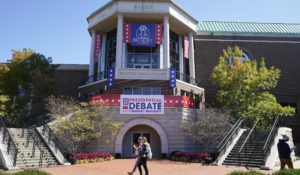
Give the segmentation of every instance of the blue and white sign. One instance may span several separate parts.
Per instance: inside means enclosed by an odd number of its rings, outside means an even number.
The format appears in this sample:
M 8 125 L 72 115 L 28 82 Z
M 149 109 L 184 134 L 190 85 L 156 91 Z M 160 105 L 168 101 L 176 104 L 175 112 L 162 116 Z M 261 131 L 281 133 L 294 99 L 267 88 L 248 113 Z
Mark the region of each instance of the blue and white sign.
M 162 95 L 121 95 L 120 102 L 120 114 L 164 114 L 164 96 Z
M 169 85 L 170 88 L 176 88 L 176 69 L 174 68 L 170 68 L 170 72 Z
M 115 68 L 112 67 L 108 69 L 108 75 L 107 86 L 109 87 L 113 87 L 115 83 Z
M 131 29 L 131 45 L 134 46 L 135 46 L 154 47 L 155 45 L 155 24 L 132 24 Z

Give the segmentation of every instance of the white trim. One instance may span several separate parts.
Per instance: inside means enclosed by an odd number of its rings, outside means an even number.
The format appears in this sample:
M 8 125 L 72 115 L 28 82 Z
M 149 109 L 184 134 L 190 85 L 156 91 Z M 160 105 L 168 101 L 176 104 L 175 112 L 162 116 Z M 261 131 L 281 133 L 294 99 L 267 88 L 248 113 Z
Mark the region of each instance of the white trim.
M 84 85 L 78 87 L 78 89 L 84 88 L 90 86 L 103 82 L 107 81 L 107 79 L 102 79 L 104 80 L 101 80 L 94 82 Z
M 178 79 L 175 80 L 183 84 L 190 86 L 194 88 L 198 88 L 199 90 L 203 90 L 204 92 L 205 89 L 191 84 L 185 82 Z
M 123 25 L 124 17 L 122 15 L 118 15 L 117 30 L 117 38 L 116 51 L 116 55 L 115 68 L 121 68 L 122 64 L 121 66 L 122 57 L 123 37 Z
M 164 16 L 164 29 L 163 33 L 164 31 L 163 46 L 163 53 L 164 53 L 163 55 L 164 69 L 166 69 L 170 68 L 170 44 L 169 46 L 170 42 L 170 31 L 169 22 L 169 18 L 168 16 Z
M 121 129 L 117 135 L 116 137 L 115 144 L 115 153 L 120 153 L 122 154 L 123 139 L 127 132 L 133 127 L 139 125 L 146 125 L 152 128 L 156 131 L 160 138 L 161 144 L 161 153 L 169 153 L 168 144 L 168 138 L 166 133 L 160 124 L 153 120 L 142 118 L 137 118 L 139 119 L 135 119 L 125 122 L 125 124 Z
M 95 46 L 96 32 L 94 31 L 92 31 L 91 45 L 90 52 L 90 57 L 89 68 L 88 77 L 92 76 L 94 73 L 94 52 Z
M 195 79 L 196 75 L 195 77 L 195 67 L 194 52 L 194 40 L 193 33 L 189 33 L 189 64 L 190 72 L 190 76 Z M 193 83 L 195 83 L 194 81 Z
M 300 41 L 278 41 L 262 40 L 240 40 L 224 39 L 193 39 L 196 41 L 201 41 L 216 42 L 243 42 L 250 43 L 248 42 L 253 43 L 279 43 L 294 44 L 300 44 Z

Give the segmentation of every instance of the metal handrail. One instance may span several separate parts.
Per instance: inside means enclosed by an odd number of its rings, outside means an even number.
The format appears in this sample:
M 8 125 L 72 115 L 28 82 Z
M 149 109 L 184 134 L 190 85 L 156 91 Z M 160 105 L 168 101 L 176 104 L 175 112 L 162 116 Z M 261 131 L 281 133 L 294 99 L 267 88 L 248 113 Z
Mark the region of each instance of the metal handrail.
M 44 136 L 46 131 L 48 135 L 48 139 L 46 140 L 45 140 L 50 146 L 52 141 L 54 143 L 51 145 L 54 145 L 56 153 L 58 149 L 62 154 L 64 157 L 65 158 L 67 157 L 67 153 L 66 151 L 68 150 L 59 140 L 53 132 L 51 128 L 46 124 L 44 124 L 42 129 L 42 133 Z
M 178 71 L 176 71 L 177 75 L 176 75 L 178 80 L 179 80 L 195 85 L 199 87 L 200 87 L 200 83 L 201 85 L 200 81 L 198 81 L 194 78 L 189 75 L 183 73 Z
M 244 120 L 242 120 L 244 119 L 240 120 L 238 124 L 230 135 L 230 137 L 229 135 L 225 143 L 221 145 L 223 146 L 217 150 L 219 151 L 217 152 L 221 152 L 230 140 L 230 138 L 234 137 L 233 136 L 240 127 Z
M 273 124 L 272 128 L 264 145 L 263 150 L 264 160 L 264 164 L 263 164 L 264 166 L 267 160 L 267 158 L 270 153 L 271 147 L 270 147 L 272 143 L 274 143 L 275 140 L 274 139 L 276 132 L 277 134 L 279 120 L 279 116 L 277 116 Z
M 226 135 L 222 140 L 219 144 L 218 143 L 217 149 L 221 146 L 224 141 L 228 138 L 229 134 L 231 134 L 231 132 L 236 128 L 236 124 L 237 126 L 241 119 L 242 121 L 242 118 L 239 118 L 237 122 L 232 126 L 229 132 L 228 131 Z
M 2 127 L 4 128 L 3 133 L 3 137 L 2 141 L 5 145 L 6 137 L 7 136 L 8 136 L 8 140 L 6 144 L 7 144 L 6 146 L 6 150 L 9 155 L 13 161 L 13 166 L 16 166 L 17 157 L 18 151 L 18 149 L 11 135 L 2 118 L 0 116 L 0 129 L 2 132 Z M 11 150 L 15 150 L 14 151 L 12 154 Z
M 94 74 L 88 77 L 86 81 L 85 80 L 84 84 L 87 84 L 95 82 L 102 79 L 101 78 L 102 76 L 105 80 L 106 76 L 105 78 L 105 72 L 104 71 L 96 74 Z
M 244 147 L 246 143 L 250 137 L 251 134 L 253 133 L 254 129 L 256 126 L 259 120 L 260 119 L 257 119 L 254 125 L 246 138 L 241 147 L 239 150 L 239 154 Z
M 271 137 L 273 134 L 276 127 L 278 123 L 279 117 L 277 116 L 274 122 L 271 130 L 266 141 L 264 145 L 263 150 L 265 150 L 267 146 L 271 139 Z

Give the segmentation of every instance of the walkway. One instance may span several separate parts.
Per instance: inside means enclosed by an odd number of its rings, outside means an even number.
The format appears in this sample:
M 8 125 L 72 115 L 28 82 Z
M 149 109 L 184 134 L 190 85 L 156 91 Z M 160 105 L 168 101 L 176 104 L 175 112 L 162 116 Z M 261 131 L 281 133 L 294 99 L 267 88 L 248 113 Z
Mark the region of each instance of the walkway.
M 247 171 L 244 167 L 236 167 L 214 166 L 203 166 L 197 163 L 186 163 L 176 162 L 165 160 L 153 160 L 149 162 L 148 167 L 149 167 L 151 175 L 169 175 L 167 174 L 176 175 L 224 175 L 235 170 L 240 170 Z M 134 163 L 134 159 L 122 159 L 120 160 L 116 160 L 98 163 L 83 164 L 70 166 L 62 166 L 47 168 L 42 168 L 42 170 L 52 173 L 54 175 L 127 175 L 127 171 L 131 170 Z M 138 171 L 134 174 L 138 175 Z

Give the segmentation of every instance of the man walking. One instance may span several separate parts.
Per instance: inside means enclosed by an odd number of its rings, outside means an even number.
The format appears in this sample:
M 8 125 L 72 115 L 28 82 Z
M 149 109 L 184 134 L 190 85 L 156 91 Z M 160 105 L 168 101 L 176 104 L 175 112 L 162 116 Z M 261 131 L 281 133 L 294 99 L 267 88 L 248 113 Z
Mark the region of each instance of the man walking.
M 293 162 L 292 164 L 290 153 L 291 155 L 291 150 L 287 142 L 289 139 L 290 138 L 286 135 L 282 135 L 282 139 L 280 139 L 277 145 L 279 156 L 281 164 L 281 169 L 284 169 L 285 167 L 285 165 L 287 165 L 289 169 L 293 169 Z

